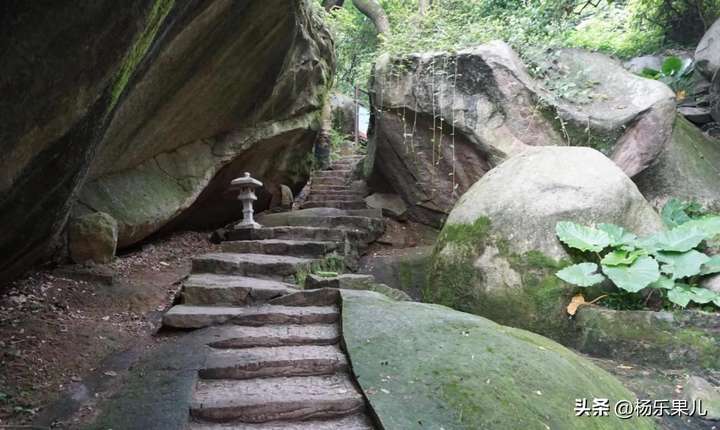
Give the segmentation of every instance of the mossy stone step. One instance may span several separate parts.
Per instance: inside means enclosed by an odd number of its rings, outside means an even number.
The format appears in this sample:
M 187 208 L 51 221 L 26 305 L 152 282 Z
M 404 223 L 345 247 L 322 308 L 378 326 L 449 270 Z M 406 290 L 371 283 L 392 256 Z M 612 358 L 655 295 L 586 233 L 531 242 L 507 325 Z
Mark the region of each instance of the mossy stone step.
M 336 191 L 349 192 L 353 192 L 353 188 L 348 185 L 329 185 L 323 184 L 313 183 L 310 188 L 311 192 Z
M 317 324 L 315 325 L 269 325 L 253 327 L 249 326 L 226 326 L 218 328 L 217 339 L 208 345 L 214 348 L 245 348 L 303 345 L 332 345 L 338 343 L 340 339 L 339 327 L 334 324 Z
M 365 201 L 361 196 L 357 194 L 345 193 L 315 193 L 309 195 L 306 202 L 321 202 L 331 201 L 348 202 Z
M 287 279 L 298 271 L 308 268 L 314 260 L 310 259 L 290 256 L 247 253 L 210 253 L 192 259 L 192 273 L 209 273 L 254 276 L 270 279 L 283 280 Z
M 199 370 L 199 377 L 206 379 L 244 379 L 270 377 L 310 376 L 325 375 L 348 371 L 348 364 L 344 354 L 337 345 L 322 346 L 308 345 L 301 346 L 262 347 L 239 349 L 214 349 L 208 354 L 204 367 Z
M 192 416 L 201 419 L 220 422 L 235 420 L 247 423 L 258 423 L 285 420 L 329 419 L 353 415 L 363 411 L 365 407 L 363 396 L 358 392 L 349 376 L 344 373 L 326 376 L 271 378 L 258 378 L 246 380 L 201 380 L 197 383 L 190 408 Z
M 210 273 L 191 274 L 191 276 L 183 283 L 182 296 L 185 305 L 238 305 L 260 303 L 284 295 L 298 291 L 292 284 L 269 280 L 243 276 L 214 274 Z
M 373 430 L 374 428 L 372 424 L 364 414 L 357 414 L 352 416 L 329 420 L 293 421 L 280 421 L 264 423 L 190 423 L 187 430 Z
M 344 240 L 348 232 L 358 232 L 361 230 L 353 229 L 351 230 L 332 228 L 297 226 L 280 226 L 276 227 L 266 227 L 255 229 L 238 229 L 228 231 L 225 236 L 228 241 L 261 240 L 281 239 L 286 240 L 311 240 L 339 242 Z
M 345 178 L 350 176 L 353 170 L 345 169 L 334 169 L 332 170 L 328 170 L 318 171 L 313 174 L 313 178 L 334 177 L 338 177 Z
M 328 324 L 336 322 L 338 318 L 338 306 L 292 306 L 266 305 L 241 307 L 176 305 L 163 315 L 163 325 L 172 328 L 198 328 L 229 323 L 252 326 L 299 324 Z
M 340 177 L 321 177 L 317 178 L 313 178 L 311 188 L 317 185 L 336 186 L 342 186 L 348 184 L 348 178 Z
M 278 239 L 267 239 L 262 240 L 227 241 L 222 243 L 221 247 L 224 252 L 233 253 L 243 253 L 268 254 L 314 258 L 320 258 L 338 248 L 338 242 L 334 241 L 313 241 Z
M 366 209 L 367 205 L 364 200 L 342 201 L 344 200 L 328 200 L 324 201 L 309 201 L 305 202 L 302 206 L 304 208 L 313 208 L 324 207 L 341 209 L 345 210 Z

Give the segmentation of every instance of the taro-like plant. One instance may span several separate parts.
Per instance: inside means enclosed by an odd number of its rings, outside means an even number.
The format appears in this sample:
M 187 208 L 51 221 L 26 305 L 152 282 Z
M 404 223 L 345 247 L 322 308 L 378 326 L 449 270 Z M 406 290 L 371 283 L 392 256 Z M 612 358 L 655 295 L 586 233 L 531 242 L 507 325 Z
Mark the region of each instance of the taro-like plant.
M 649 68 L 645 68 L 641 71 L 640 75 L 646 78 L 658 80 L 668 85 L 676 94 L 679 100 L 686 98 L 688 90 L 692 83 L 692 77 L 694 70 L 694 63 L 692 59 L 682 59 L 675 56 L 671 56 L 664 59 L 660 70 Z
M 559 240 L 569 247 L 581 251 L 588 261 L 566 267 L 555 274 L 564 281 L 580 287 L 591 287 L 609 279 L 616 287 L 627 292 L 636 293 L 647 288 L 658 290 L 671 302 L 683 308 L 691 302 L 699 304 L 713 304 L 720 307 L 720 294 L 699 286 L 702 279 L 709 275 L 720 273 L 720 255 L 709 256 L 702 252 L 704 241 L 720 236 L 720 216 L 705 216 L 695 219 L 689 219 L 673 228 L 642 238 L 614 224 L 600 224 L 595 227 L 589 227 L 570 222 L 560 222 L 555 226 Z

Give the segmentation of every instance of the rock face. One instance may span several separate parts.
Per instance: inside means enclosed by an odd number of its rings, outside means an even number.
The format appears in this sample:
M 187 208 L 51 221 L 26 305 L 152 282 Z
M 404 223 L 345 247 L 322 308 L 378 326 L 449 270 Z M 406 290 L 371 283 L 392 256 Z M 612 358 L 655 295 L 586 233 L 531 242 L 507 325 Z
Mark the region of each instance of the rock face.
M 84 263 L 88 262 L 101 263 L 106 263 L 111 262 L 116 252 L 118 235 L 118 228 L 117 221 L 108 214 L 101 212 L 97 212 L 82 217 L 71 219 L 68 226 L 68 244 L 70 256 L 73 261 L 77 263 Z
M 499 41 L 450 54 L 440 53 L 415 54 L 399 58 L 382 57 L 377 61 L 372 83 L 374 112 L 372 118 L 366 175 L 380 177 L 393 186 L 409 206 L 409 216 L 415 220 L 438 227 L 459 197 L 481 176 L 508 157 L 534 146 L 561 145 L 591 146 L 612 157 L 628 175 L 633 176 L 649 166 L 670 138 L 675 111 L 674 94 L 665 84 L 639 77 L 623 69 L 621 64 L 603 55 L 579 50 L 558 50 L 536 65 L 541 71 L 542 81 L 531 78 L 520 60 L 508 45 Z
M 116 219 L 119 227 L 119 247 L 130 245 L 165 227 L 219 223 L 240 214 L 240 203 L 223 200 L 222 193 L 231 179 L 247 169 L 274 191 L 280 183 L 297 185 L 306 178 L 305 161 L 316 135 L 316 117 L 332 73 L 334 59 L 329 35 L 307 1 L 272 0 L 266 4 L 238 3 L 227 0 L 176 2 L 169 0 L 147 2 L 133 1 L 117 11 L 115 2 L 101 1 L 87 7 L 64 1 L 41 7 L 24 2 L 10 2 L 1 18 L 3 36 L 0 46 L 5 54 L 0 62 L 2 94 L 0 113 L 8 127 L 2 127 L 0 169 L 1 254 L 0 279 L 15 274 L 42 257 L 61 234 L 72 207 L 76 216 L 101 211 Z M 270 194 L 261 195 L 259 206 L 268 205 Z
M 717 20 L 707 31 L 698 45 L 695 53 L 696 69 L 702 73 L 708 80 L 712 79 L 715 73 L 720 67 L 720 20 Z
M 639 234 L 646 234 L 663 227 L 659 217 L 627 176 L 612 162 L 596 150 L 576 147 L 545 147 L 530 150 L 511 158 L 484 176 L 460 199 L 448 218 L 436 244 L 428 285 L 424 293 L 424 299 L 487 317 L 497 322 L 527 329 L 561 339 L 569 327 L 563 310 L 573 289 L 555 277 L 554 273 L 566 263 L 570 257 L 554 234 L 557 221 L 571 221 L 583 224 L 606 222 L 617 224 Z
M 344 290 L 342 294 L 343 335 L 354 373 L 383 428 L 398 429 L 428 428 L 463 429 L 596 429 L 655 429 L 654 423 L 646 418 L 619 419 L 611 414 L 601 420 L 575 416 L 573 410 L 574 400 L 594 396 L 611 399 L 611 405 L 622 399 L 633 401 L 634 396 L 613 377 L 578 355 L 550 340 L 525 331 L 502 326 L 483 318 L 452 310 L 442 306 L 394 301 L 375 293 Z

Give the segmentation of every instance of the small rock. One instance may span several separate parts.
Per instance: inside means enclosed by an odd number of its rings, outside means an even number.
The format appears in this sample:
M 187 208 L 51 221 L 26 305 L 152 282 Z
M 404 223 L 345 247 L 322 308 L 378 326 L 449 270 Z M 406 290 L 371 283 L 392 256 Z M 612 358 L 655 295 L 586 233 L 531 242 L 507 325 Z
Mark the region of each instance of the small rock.
M 404 220 L 407 212 L 407 206 L 401 197 L 397 194 L 381 193 L 375 193 L 365 198 L 366 204 L 371 208 L 382 210 L 383 215 L 400 220 Z
M 287 209 L 291 209 L 294 201 L 293 191 L 286 185 L 280 185 L 281 195 L 281 207 Z
M 682 106 L 678 108 L 678 112 L 690 121 L 696 124 L 707 124 L 713 120 L 710 109 L 699 107 L 694 107 Z
M 68 243 L 70 255 L 73 261 L 77 263 L 95 262 L 96 263 L 106 263 L 111 262 L 116 252 L 118 237 L 118 225 L 116 220 L 111 216 L 102 212 L 97 212 L 71 219 L 68 226 Z
M 703 378 L 695 376 L 689 376 L 685 388 L 686 398 L 692 402 L 700 401 L 702 407 L 702 411 L 707 411 L 707 415 L 703 418 L 710 420 L 720 420 L 720 391 L 718 391 L 718 387 L 715 387 Z

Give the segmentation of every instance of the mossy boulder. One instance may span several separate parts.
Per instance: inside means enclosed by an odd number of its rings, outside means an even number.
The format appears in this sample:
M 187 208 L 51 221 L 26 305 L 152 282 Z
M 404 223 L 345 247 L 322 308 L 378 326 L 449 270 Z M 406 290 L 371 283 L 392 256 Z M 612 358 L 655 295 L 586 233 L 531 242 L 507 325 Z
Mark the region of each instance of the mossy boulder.
M 448 430 L 505 429 L 553 430 L 648 429 L 656 428 L 651 420 L 644 418 L 620 419 L 613 416 L 596 418 L 575 416 L 574 407 L 576 399 L 608 398 L 612 406 L 618 400 L 634 400 L 635 396 L 612 376 L 556 342 L 529 332 L 499 325 L 487 319 L 436 305 L 394 301 L 376 293 L 343 290 L 342 295 L 343 335 L 354 373 L 380 423 L 387 429 L 444 429 Z
M 70 256 L 73 261 L 77 263 L 85 263 L 89 262 L 98 263 L 108 263 L 114 258 L 117 247 L 118 231 L 118 225 L 116 220 L 108 214 L 101 212 L 97 212 L 71 219 L 68 228 L 68 247 Z
M 556 237 L 555 226 L 558 221 L 571 221 L 583 224 L 615 223 L 639 234 L 646 234 L 662 228 L 661 220 L 630 179 L 610 160 L 594 149 L 578 147 L 545 147 L 530 150 L 511 158 L 485 175 L 459 201 L 450 214 L 435 246 L 428 282 L 422 299 L 487 317 L 497 322 L 538 332 L 562 341 L 569 339 L 571 326 L 564 309 L 575 289 L 557 278 L 554 272 L 571 262 L 572 257 Z

